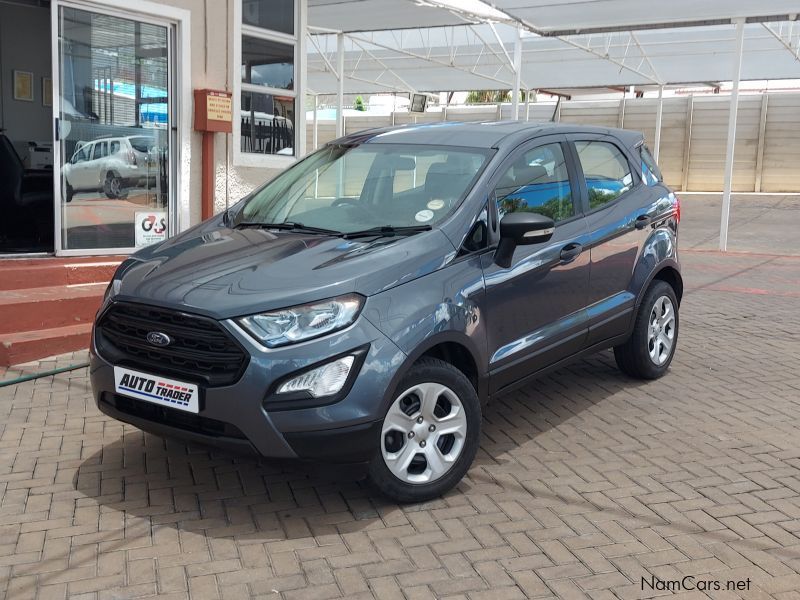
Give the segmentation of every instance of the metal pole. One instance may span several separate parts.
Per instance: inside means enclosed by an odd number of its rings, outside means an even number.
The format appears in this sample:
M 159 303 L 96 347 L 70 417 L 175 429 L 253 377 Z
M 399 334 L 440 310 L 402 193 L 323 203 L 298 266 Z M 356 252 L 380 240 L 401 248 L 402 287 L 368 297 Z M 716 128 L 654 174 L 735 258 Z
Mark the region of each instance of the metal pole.
M 344 33 L 337 33 L 337 75 L 338 79 L 337 98 L 337 109 L 336 132 L 336 138 L 340 137 L 344 135 L 344 121 L 343 116 L 344 94 Z
M 659 86 L 659 90 L 658 103 L 656 120 L 656 124 L 654 144 L 654 158 L 657 164 L 658 163 L 660 151 L 661 132 L 662 128 L 663 104 L 663 86 Z
M 739 87 L 743 52 L 745 19 L 738 19 L 736 23 L 736 49 L 735 60 L 731 91 L 726 156 L 720 227 L 720 239 L 719 248 L 722 252 L 727 250 L 727 245 L 734 160 L 734 153 L 737 119 Z
M 314 121 L 312 133 L 313 138 L 312 143 L 314 150 L 317 150 L 318 146 L 318 95 L 314 95 L 314 106 L 313 115 Z
M 522 54 L 522 31 L 521 27 L 517 27 L 517 36 L 514 48 L 514 69 L 515 73 L 514 86 L 512 94 L 512 98 L 513 106 L 512 111 L 514 120 L 519 119 L 520 90 L 521 82 Z
M 526 92 L 525 107 L 525 122 L 529 121 L 530 111 L 530 97 L 531 91 L 529 88 Z

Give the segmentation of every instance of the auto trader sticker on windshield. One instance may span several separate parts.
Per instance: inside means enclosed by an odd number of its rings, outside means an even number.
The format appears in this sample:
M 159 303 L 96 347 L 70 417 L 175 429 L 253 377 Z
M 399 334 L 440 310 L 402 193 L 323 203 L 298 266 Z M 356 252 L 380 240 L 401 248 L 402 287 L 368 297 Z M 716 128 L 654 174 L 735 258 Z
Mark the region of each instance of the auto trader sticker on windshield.
M 438 210 L 444 207 L 445 203 L 443 200 L 439 199 L 433 199 L 427 203 L 427 208 L 433 210 Z
M 141 400 L 193 413 L 199 413 L 198 390 L 197 384 L 182 382 L 156 375 L 152 375 L 120 367 L 114 367 L 115 391 L 119 394 Z
M 425 222 L 429 221 L 433 218 L 434 214 L 432 210 L 422 210 L 417 212 L 415 216 L 416 221 L 421 222 Z

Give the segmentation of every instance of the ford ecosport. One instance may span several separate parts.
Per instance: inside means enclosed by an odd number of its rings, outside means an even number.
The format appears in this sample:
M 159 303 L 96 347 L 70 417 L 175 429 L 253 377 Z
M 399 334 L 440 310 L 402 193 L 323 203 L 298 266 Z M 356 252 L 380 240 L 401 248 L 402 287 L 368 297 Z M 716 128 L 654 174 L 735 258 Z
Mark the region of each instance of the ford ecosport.
M 305 158 L 224 212 L 166 241 L 137 252 L 121 264 L 106 293 L 93 333 L 91 380 L 100 411 L 147 431 L 233 448 L 251 449 L 263 456 L 365 464 L 376 487 L 398 501 L 423 501 L 451 489 L 466 473 L 478 449 L 482 404 L 578 357 L 613 346 L 617 364 L 629 376 L 652 380 L 666 373 L 676 349 L 682 286 L 677 249 L 680 202 L 665 184 L 639 132 L 570 125 L 500 122 L 492 123 L 442 123 L 365 131 L 335 140 Z

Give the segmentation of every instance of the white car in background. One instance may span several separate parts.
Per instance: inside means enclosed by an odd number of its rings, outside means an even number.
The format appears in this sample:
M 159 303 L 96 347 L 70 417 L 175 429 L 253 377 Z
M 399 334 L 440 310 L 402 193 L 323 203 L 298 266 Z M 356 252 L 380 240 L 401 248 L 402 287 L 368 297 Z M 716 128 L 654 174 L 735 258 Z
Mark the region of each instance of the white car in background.
M 146 184 L 157 175 L 157 165 L 153 158 L 153 152 L 156 142 L 154 137 L 142 135 L 101 138 L 87 142 L 79 141 L 73 155 L 64 167 L 64 199 L 69 203 L 76 191 L 102 191 L 109 199 L 119 199 L 127 197 L 128 188 Z

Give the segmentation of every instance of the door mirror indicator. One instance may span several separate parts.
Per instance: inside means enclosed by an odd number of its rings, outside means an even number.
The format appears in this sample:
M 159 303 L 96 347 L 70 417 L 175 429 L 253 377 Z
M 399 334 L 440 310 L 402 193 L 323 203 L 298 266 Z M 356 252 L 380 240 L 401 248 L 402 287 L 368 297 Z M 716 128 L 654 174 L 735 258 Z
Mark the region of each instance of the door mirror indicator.
M 555 226 L 553 219 L 537 213 L 524 212 L 506 213 L 500 221 L 500 241 L 494 257 L 494 263 L 503 268 L 510 268 L 515 246 L 541 243 L 550 240 L 554 232 Z

